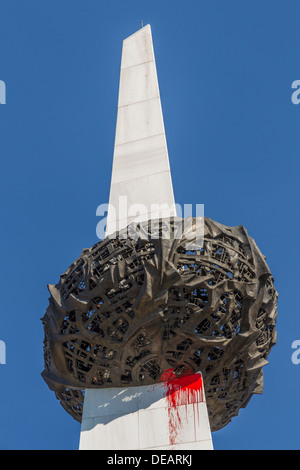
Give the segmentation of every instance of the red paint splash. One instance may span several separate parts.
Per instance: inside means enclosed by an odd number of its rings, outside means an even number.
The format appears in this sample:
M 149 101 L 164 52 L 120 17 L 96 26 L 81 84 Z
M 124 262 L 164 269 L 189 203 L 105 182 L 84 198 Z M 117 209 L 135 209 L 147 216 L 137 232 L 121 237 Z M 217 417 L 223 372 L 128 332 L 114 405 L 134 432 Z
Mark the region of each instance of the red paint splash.
M 187 405 L 192 404 L 193 406 L 194 422 L 194 429 L 196 429 L 196 421 L 195 416 L 197 411 L 198 417 L 198 423 L 199 421 L 198 403 L 204 402 L 203 391 L 203 383 L 201 374 L 195 374 L 179 378 L 177 379 L 173 369 L 169 369 L 164 372 L 161 377 L 161 381 L 163 381 L 166 389 L 165 395 L 167 400 L 168 406 L 169 428 L 169 442 L 171 446 L 177 443 L 178 432 L 182 425 L 182 412 L 180 416 L 179 407 L 185 404 L 186 414 L 186 421 L 187 419 Z

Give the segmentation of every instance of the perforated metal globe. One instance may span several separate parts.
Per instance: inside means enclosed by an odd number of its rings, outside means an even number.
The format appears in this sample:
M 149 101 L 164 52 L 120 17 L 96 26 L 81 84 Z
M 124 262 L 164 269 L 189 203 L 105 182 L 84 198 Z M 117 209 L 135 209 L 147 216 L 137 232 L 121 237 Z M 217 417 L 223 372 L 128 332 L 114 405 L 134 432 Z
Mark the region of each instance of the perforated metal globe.
M 106 239 L 83 251 L 81 255 L 60 278 L 59 284 L 49 286 L 50 296 L 49 306 L 43 319 L 45 336 L 44 345 L 45 368 L 42 375 L 65 409 L 77 420 L 81 420 L 84 392 L 88 388 L 123 387 L 146 385 L 159 382 L 168 370 L 178 377 L 200 371 L 203 375 L 211 431 L 221 429 L 245 406 L 254 393 L 263 393 L 263 367 L 267 362 L 267 357 L 276 340 L 277 294 L 273 284 L 273 279 L 264 257 L 243 226 L 227 227 L 205 217 L 203 248 L 188 250 L 184 234 L 180 239 Z M 171 234 L 175 229 L 175 223 L 171 222 Z

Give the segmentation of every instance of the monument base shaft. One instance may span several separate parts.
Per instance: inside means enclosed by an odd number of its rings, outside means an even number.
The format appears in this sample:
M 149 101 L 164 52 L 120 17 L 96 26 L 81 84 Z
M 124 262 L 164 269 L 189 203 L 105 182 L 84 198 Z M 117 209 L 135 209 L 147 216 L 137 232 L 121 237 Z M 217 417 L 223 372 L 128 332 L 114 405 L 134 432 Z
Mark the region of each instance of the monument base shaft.
M 80 450 L 203 450 L 212 450 L 213 448 L 203 385 L 201 373 L 148 386 L 132 387 L 128 388 L 92 389 L 86 390 L 80 439 Z

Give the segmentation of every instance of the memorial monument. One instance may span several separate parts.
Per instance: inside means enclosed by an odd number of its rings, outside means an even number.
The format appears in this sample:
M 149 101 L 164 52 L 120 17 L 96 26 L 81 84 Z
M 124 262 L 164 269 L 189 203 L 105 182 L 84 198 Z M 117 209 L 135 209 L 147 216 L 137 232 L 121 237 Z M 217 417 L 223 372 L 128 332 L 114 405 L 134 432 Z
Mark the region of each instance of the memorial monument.
M 199 245 L 193 238 L 193 228 L 198 220 L 190 217 L 181 232 L 182 220 L 176 212 L 150 26 L 146 25 L 123 42 L 116 132 L 110 195 L 107 222 L 105 238 L 83 252 L 61 277 L 57 285 L 48 285 L 50 296 L 49 305 L 43 319 L 45 336 L 44 345 L 45 368 L 42 376 L 67 412 L 82 424 L 80 449 L 212 449 L 211 432 L 222 428 L 245 407 L 254 393 L 263 393 L 263 369 L 271 348 L 276 341 L 277 294 L 271 273 L 262 254 L 243 226 L 227 227 L 206 217 L 202 220 L 203 237 Z M 168 222 L 154 211 L 155 204 L 164 204 L 172 208 Z M 129 211 L 135 203 L 147 208 L 137 217 Z M 127 202 L 126 209 L 121 205 L 124 195 Z M 127 232 L 128 225 L 135 230 Z M 164 237 L 166 226 L 169 236 Z

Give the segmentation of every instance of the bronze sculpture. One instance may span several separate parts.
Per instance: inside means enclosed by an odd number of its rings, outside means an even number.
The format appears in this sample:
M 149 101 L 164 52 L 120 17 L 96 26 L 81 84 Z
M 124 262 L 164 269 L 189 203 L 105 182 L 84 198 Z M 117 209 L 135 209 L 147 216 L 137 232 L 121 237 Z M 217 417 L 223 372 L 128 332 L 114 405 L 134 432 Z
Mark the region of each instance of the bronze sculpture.
M 45 335 L 44 347 L 45 369 L 42 375 L 65 409 L 77 420 L 81 419 L 85 388 L 119 387 L 151 384 L 157 382 L 168 373 L 175 378 L 201 370 L 203 374 L 211 431 L 221 429 L 246 405 L 254 393 L 263 393 L 263 367 L 267 362 L 267 357 L 276 340 L 277 293 L 274 287 L 273 279 L 264 257 L 243 226 L 227 227 L 205 217 L 203 248 L 188 250 L 184 235 L 179 239 L 150 238 L 124 239 L 117 235 L 113 239 L 107 238 L 86 249 L 61 277 L 57 285 L 49 286 L 50 302 L 43 320 Z M 171 236 L 177 224 L 171 220 Z

